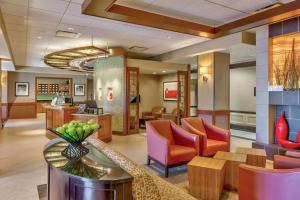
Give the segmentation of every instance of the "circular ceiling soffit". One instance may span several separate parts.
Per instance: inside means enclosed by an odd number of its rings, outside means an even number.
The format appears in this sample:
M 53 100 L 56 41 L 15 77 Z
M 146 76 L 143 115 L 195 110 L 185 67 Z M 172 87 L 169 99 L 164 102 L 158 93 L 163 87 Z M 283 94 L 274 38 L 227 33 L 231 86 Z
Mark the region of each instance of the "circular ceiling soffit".
M 83 47 L 67 49 L 51 53 L 44 56 L 44 63 L 52 67 L 74 71 L 81 72 L 93 72 L 93 67 L 87 65 L 88 62 L 94 60 L 98 58 L 105 57 L 109 55 L 109 52 L 103 49 L 93 46 L 85 46 Z

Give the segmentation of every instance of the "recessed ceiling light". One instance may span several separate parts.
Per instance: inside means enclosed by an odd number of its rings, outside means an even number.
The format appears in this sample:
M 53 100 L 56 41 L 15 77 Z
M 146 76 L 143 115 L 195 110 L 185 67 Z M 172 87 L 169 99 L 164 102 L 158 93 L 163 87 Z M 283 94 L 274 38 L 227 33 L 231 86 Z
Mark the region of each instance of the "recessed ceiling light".
M 166 71 L 164 70 L 161 72 L 166 73 Z
M 172 37 L 171 36 L 167 36 L 167 39 L 171 39 Z
M 37 39 L 42 39 L 42 36 L 38 36 Z
M 74 28 L 70 27 L 67 29 L 70 31 L 74 31 Z
M 151 73 L 154 74 L 158 74 L 155 72 Z

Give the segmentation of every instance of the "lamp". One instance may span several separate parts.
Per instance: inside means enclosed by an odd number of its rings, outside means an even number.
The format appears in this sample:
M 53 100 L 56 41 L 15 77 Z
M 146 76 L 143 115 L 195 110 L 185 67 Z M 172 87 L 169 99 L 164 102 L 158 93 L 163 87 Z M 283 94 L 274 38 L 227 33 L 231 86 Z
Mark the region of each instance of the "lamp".
M 209 66 L 199 66 L 199 75 L 202 76 L 202 80 L 203 82 L 207 82 L 208 80 L 208 79 L 207 75 L 211 74 L 211 69 L 210 71 L 211 67 Z

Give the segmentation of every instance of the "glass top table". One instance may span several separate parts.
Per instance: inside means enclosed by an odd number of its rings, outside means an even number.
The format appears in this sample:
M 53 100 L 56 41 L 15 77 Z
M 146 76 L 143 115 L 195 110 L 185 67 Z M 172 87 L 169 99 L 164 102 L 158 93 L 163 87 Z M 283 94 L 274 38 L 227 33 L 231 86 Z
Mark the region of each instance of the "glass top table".
M 83 178 L 95 180 L 106 181 L 122 181 L 127 180 L 132 178 L 129 174 L 111 160 L 104 154 L 99 150 L 93 146 L 89 144 L 85 145 L 86 148 L 89 149 L 89 153 L 84 156 L 78 160 L 70 160 L 62 155 L 61 152 L 66 148 L 68 144 L 63 139 L 58 138 L 52 140 L 45 146 L 44 151 L 44 157 L 47 163 L 53 167 L 58 169 L 67 174 L 78 177 Z

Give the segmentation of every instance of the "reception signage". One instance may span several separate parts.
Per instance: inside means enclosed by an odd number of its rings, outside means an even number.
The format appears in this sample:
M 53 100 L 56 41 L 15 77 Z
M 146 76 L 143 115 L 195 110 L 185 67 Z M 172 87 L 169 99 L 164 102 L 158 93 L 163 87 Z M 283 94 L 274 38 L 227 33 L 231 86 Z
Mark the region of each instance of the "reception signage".
M 163 85 L 163 100 L 166 101 L 177 101 L 178 97 L 178 83 L 177 81 L 173 81 L 171 82 L 164 82 Z

